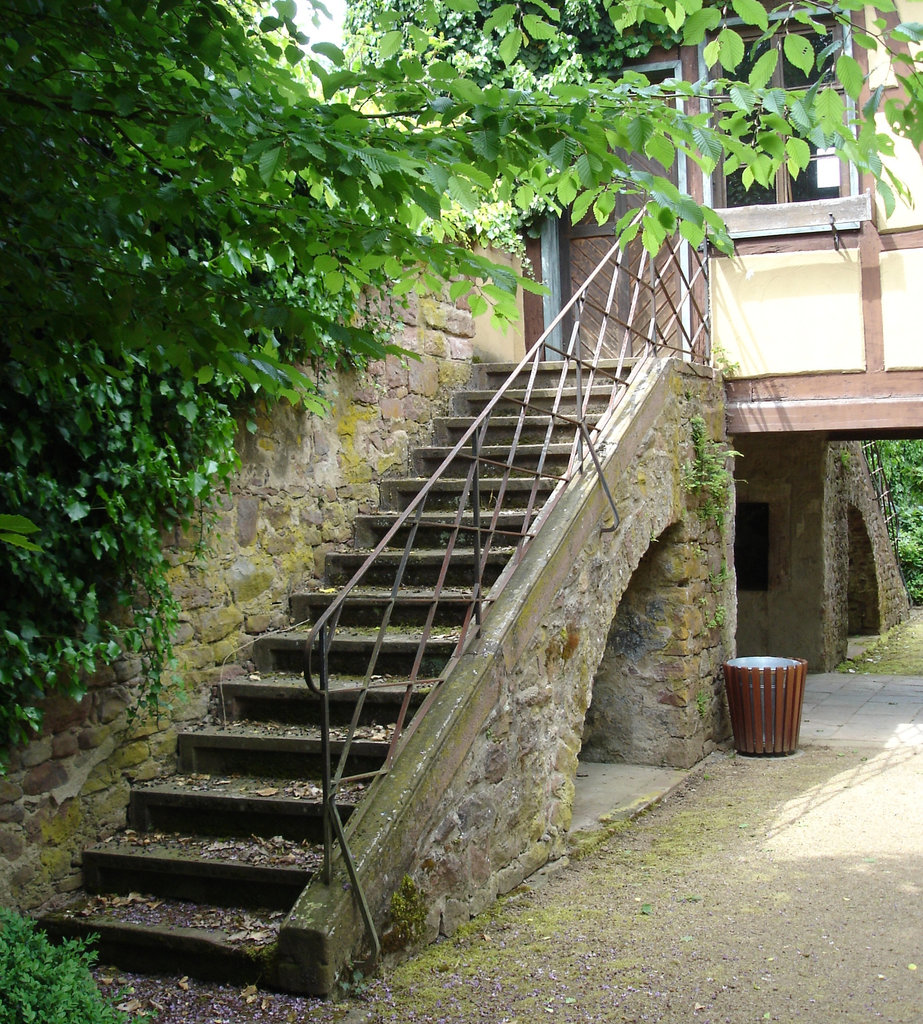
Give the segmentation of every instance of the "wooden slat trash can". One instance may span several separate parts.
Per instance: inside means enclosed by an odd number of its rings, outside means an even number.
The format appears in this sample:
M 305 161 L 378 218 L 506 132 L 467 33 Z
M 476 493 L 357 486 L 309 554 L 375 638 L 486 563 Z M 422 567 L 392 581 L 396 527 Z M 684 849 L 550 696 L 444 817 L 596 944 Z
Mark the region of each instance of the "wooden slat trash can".
M 796 752 L 799 739 L 807 666 L 805 659 L 768 657 L 748 657 L 734 659 L 724 664 L 724 673 L 735 747 L 739 753 L 754 755 L 787 755 Z

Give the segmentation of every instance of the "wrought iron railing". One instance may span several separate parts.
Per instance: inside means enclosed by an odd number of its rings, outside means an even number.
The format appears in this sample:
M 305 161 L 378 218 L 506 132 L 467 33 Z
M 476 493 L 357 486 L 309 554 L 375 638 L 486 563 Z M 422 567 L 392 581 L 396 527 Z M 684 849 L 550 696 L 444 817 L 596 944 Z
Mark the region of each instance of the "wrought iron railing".
M 595 444 L 630 386 L 659 354 L 708 363 L 709 357 L 707 255 L 680 240 L 666 245 L 654 259 L 642 249 L 614 244 L 470 425 L 351 579 L 317 619 L 305 644 L 304 673 L 308 686 L 321 698 L 323 727 L 324 881 L 330 884 L 333 841 L 338 841 L 376 956 L 379 948 L 374 925 L 351 858 L 336 797 L 344 782 L 349 751 L 368 693 L 381 683 L 377 670 L 395 610 L 402 601 L 413 601 L 424 611 L 409 676 L 402 680 L 405 696 L 383 771 L 390 766 L 399 743 L 409 735 L 429 705 L 441 681 L 477 636 L 484 617 L 570 482 L 593 464 L 604 484 Z M 344 608 L 388 550 L 400 549 L 403 545 L 383 606 L 364 676 L 351 684 L 356 691 L 354 712 L 336 765 L 329 737 L 329 658 Z M 419 530 L 441 527 L 445 548 L 434 585 L 424 593 L 407 578 Z M 451 601 L 459 620 L 449 661 L 436 676 L 426 670 L 425 656 L 440 606 Z M 470 542 L 470 578 L 463 588 L 449 571 Z M 502 421 L 505 431 L 502 457 L 489 450 L 488 431 Z M 408 724 L 415 689 L 432 687 Z M 457 500 L 446 509 L 443 496 L 447 479 L 457 491 Z M 492 583 L 486 571 L 499 557 L 506 565 Z M 567 457 L 563 468 L 553 468 L 552 455 Z M 551 386 L 541 386 L 550 373 Z M 550 338 L 566 339 L 555 346 Z
M 899 522 L 897 509 L 891 493 L 889 484 L 882 460 L 881 451 L 876 441 L 863 441 L 862 450 L 866 460 L 870 476 L 885 523 L 890 541 L 896 556 L 898 552 L 899 532 Z

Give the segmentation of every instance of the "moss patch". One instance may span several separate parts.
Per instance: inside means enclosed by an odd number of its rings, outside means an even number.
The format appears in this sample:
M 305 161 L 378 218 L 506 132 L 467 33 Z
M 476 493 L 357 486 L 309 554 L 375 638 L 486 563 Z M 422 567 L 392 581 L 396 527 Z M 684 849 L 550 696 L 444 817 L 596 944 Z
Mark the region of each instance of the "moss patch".
M 913 608 L 907 620 L 883 634 L 854 659 L 846 661 L 838 667 L 838 671 L 862 674 L 909 676 L 923 676 L 923 608 Z

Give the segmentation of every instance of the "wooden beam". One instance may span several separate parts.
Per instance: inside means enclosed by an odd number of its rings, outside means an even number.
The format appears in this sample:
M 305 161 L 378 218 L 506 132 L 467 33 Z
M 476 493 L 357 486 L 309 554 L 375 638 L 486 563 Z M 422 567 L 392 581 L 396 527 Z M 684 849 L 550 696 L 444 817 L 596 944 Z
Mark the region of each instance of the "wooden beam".
M 727 400 L 728 430 L 732 434 L 774 432 L 818 432 L 844 437 L 862 438 L 923 436 L 923 370 L 845 374 L 841 373 L 728 380 L 725 384 Z

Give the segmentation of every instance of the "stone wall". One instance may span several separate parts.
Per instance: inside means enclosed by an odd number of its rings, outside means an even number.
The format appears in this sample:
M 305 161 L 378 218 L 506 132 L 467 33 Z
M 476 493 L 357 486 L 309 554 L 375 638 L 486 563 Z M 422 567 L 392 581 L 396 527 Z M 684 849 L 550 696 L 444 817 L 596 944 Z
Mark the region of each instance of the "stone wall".
M 203 715 L 214 683 L 247 670 L 250 645 L 259 634 L 289 624 L 288 599 L 293 590 L 319 580 L 327 550 L 350 542 L 354 514 L 378 506 L 378 482 L 386 474 L 407 469 L 413 448 L 430 440 L 434 417 L 445 411 L 453 391 L 470 380 L 475 327 L 469 312 L 434 298 L 424 298 L 406 315 L 400 344 L 421 357 L 404 361 L 392 355 L 363 372 L 334 374 L 325 388 L 331 410 L 324 416 L 297 413 L 285 405 L 258 420 L 256 433 L 241 432 L 239 448 L 243 466 L 221 513 L 207 559 L 193 563 L 190 538 L 172 537 L 168 550 L 173 587 L 184 608 L 176 645 L 185 689 L 166 698 L 158 716 L 130 714 L 137 704 L 138 664 L 128 660 L 103 669 L 87 682 L 87 695 L 79 702 L 58 699 L 48 704 L 43 735 L 13 755 L 9 771 L 0 781 L 0 904 L 26 910 L 80 885 L 80 849 L 124 826 L 130 782 L 152 778 L 173 769 L 176 725 Z
M 768 504 L 769 513 L 768 587 L 760 590 L 741 590 L 738 594 L 738 655 L 768 655 L 807 658 L 810 672 L 830 671 L 845 658 L 850 619 L 849 596 L 866 603 L 863 629 L 879 633 L 899 621 L 907 611 L 907 599 L 859 442 L 830 442 L 822 435 L 787 434 L 783 435 L 742 435 L 733 442 L 744 454 L 739 464 L 738 501 Z M 858 621 L 855 607 L 851 619 Z
M 650 693 L 640 714 L 657 710 L 652 723 L 658 742 L 687 764 L 708 753 L 727 733 L 720 670 L 733 638 L 733 573 L 710 580 L 714 567 L 730 563 L 730 533 L 697 518 L 697 500 L 684 488 L 682 465 L 693 457 L 690 417 L 704 414 L 712 438 L 723 438 L 723 393 L 720 383 L 686 365 L 671 364 L 631 394 L 627 414 L 608 437 L 603 469 L 621 517 L 617 529 L 595 473 L 591 471 L 566 492 L 485 620 L 483 635 L 441 686 L 438 697 L 388 773 L 380 778 L 349 821 L 350 846 L 374 917 L 388 936 L 390 898 L 407 873 L 427 900 L 429 937 L 449 933 L 564 849 L 587 708 L 598 700 L 593 685 L 620 603 L 647 555 L 672 579 L 672 601 L 682 592 L 691 605 L 672 624 L 658 619 L 658 665 L 640 686 Z M 359 952 L 365 930 L 344 877 L 344 884 L 310 884 L 280 934 L 281 983 L 329 992 L 338 969 Z M 309 948 L 314 955 L 311 964 L 300 950 Z

